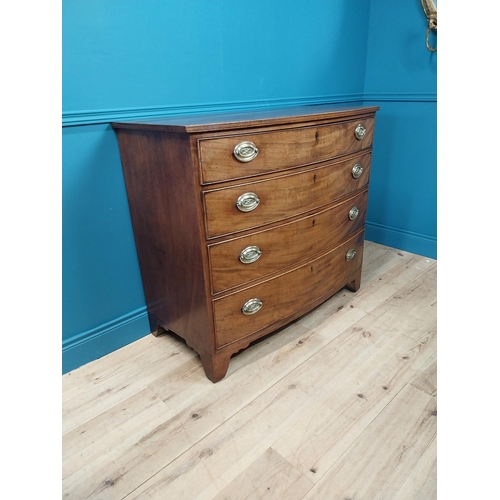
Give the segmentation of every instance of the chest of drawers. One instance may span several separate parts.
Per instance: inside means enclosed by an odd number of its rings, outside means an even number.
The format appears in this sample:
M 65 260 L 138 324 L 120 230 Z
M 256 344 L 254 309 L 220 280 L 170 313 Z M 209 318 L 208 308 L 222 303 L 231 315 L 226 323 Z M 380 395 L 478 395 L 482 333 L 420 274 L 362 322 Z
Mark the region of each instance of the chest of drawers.
M 322 105 L 225 114 L 172 117 L 113 123 L 118 139 L 132 222 L 151 328 L 154 335 L 167 329 L 180 336 L 199 354 L 207 377 L 215 383 L 225 377 L 231 355 L 309 311 L 344 287 L 356 292 L 360 285 L 367 200 L 376 107 L 346 107 Z

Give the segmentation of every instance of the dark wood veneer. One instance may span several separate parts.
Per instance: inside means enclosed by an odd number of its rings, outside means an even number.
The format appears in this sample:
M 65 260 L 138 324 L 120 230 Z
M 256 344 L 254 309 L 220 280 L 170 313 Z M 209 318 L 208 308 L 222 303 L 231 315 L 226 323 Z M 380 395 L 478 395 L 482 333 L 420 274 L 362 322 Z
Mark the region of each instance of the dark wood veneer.
M 312 309 L 343 287 L 355 291 L 359 288 L 375 113 L 379 107 L 356 107 L 325 105 L 208 115 L 157 118 L 112 124 L 117 133 L 134 233 L 152 333 L 157 335 L 169 330 L 182 337 L 199 355 L 208 378 L 215 382 L 224 377 L 232 354 Z M 233 157 L 233 148 L 240 140 L 259 140 L 258 161 L 242 164 Z M 246 191 L 257 191 L 262 201 L 255 211 L 244 213 L 235 208 L 236 198 Z M 252 264 L 243 265 L 238 260 L 239 251 L 249 245 L 261 245 L 264 250 L 263 257 Z M 242 305 L 255 295 L 260 295 L 264 304 L 256 314 L 247 316 L 241 312 Z M 366 126 L 366 137 L 359 141 L 352 134 L 358 121 Z M 356 163 L 363 165 L 363 174 L 356 180 L 352 175 L 352 166 Z M 353 222 L 346 216 L 352 204 L 359 208 L 358 216 Z M 344 256 L 351 247 L 357 251 L 355 257 L 349 262 Z

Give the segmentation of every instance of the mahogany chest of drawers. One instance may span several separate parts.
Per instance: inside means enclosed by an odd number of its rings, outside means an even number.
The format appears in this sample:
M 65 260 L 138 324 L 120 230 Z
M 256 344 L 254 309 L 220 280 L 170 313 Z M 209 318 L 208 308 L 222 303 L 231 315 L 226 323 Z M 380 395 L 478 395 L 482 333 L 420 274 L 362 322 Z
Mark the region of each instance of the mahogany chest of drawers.
M 167 329 L 182 337 L 199 355 L 208 378 L 216 383 L 226 375 L 231 355 L 246 347 L 253 341 L 281 327 L 312 309 L 344 287 L 356 292 L 360 285 L 367 200 L 376 107 L 348 107 L 321 105 L 236 113 L 158 118 L 111 124 L 117 134 L 151 330 L 155 335 Z

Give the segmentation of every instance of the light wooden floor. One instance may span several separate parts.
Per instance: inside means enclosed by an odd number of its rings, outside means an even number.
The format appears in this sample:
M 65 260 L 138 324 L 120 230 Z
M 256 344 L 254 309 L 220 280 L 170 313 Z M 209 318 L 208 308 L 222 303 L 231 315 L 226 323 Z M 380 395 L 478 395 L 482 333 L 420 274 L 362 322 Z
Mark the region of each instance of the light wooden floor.
M 356 294 L 343 290 L 321 306 L 288 327 L 232 357 L 227 377 L 215 385 L 206 378 L 197 355 L 180 340 L 169 335 L 156 338 L 149 336 L 63 376 L 63 499 L 135 499 L 190 500 L 194 499 L 361 500 L 425 500 L 436 499 L 436 261 L 366 241 L 362 285 Z

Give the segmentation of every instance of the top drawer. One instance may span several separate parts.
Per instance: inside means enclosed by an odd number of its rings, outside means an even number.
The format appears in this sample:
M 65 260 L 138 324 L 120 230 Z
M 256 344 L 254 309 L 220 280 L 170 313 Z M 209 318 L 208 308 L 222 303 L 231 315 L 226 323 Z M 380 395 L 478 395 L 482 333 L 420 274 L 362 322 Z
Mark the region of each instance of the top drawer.
M 364 118 L 358 120 L 329 124 L 249 134 L 242 134 L 210 139 L 199 139 L 199 158 L 202 175 L 202 182 L 205 184 L 247 177 L 323 161 L 371 147 L 373 139 L 374 118 Z

